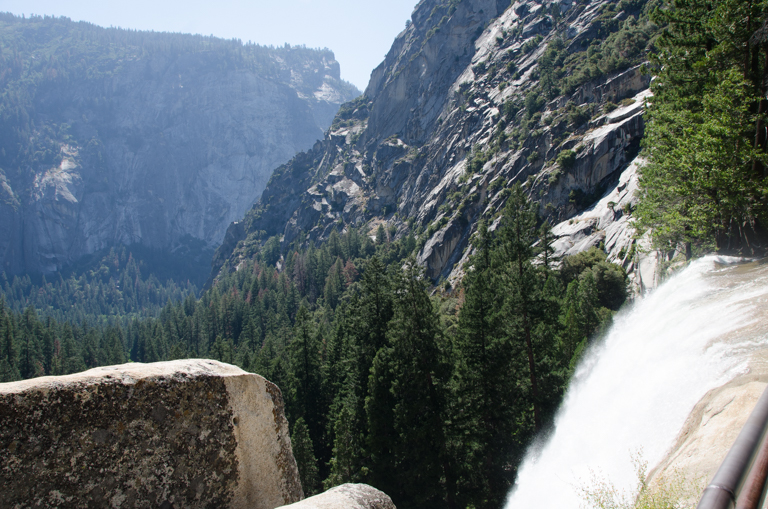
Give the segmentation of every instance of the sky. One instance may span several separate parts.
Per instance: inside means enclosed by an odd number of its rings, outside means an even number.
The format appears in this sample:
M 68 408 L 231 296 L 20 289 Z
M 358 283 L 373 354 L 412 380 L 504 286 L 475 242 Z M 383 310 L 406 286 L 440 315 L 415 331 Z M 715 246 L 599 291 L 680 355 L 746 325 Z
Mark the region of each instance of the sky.
M 100 26 L 209 35 L 229 39 L 236 38 L 264 45 L 281 46 L 285 43 L 332 50 L 340 64 L 342 78 L 364 90 L 373 69 L 382 61 L 397 34 L 402 31 L 416 4 L 416 0 L 275 0 L 134 0 L 0 0 L 0 12 L 10 12 L 18 15 L 25 14 L 65 16 L 75 21 L 87 21 Z

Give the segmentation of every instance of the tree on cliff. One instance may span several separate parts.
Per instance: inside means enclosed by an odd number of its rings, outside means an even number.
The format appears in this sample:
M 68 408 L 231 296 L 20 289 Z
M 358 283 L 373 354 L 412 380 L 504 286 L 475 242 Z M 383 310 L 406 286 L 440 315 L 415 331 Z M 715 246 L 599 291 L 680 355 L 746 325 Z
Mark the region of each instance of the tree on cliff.
M 641 175 L 641 200 L 637 211 L 641 227 L 651 228 L 657 246 L 668 248 L 686 247 L 686 256 L 691 256 L 693 248 L 741 249 L 751 251 L 756 232 L 768 228 L 768 161 L 765 122 L 768 86 L 768 4 L 754 0 L 729 0 L 718 2 L 699 0 L 671 0 L 665 9 L 656 11 L 656 19 L 667 26 L 657 42 L 658 51 L 652 58 L 656 78 L 651 85 L 654 95 L 649 107 L 645 143 L 648 162 Z

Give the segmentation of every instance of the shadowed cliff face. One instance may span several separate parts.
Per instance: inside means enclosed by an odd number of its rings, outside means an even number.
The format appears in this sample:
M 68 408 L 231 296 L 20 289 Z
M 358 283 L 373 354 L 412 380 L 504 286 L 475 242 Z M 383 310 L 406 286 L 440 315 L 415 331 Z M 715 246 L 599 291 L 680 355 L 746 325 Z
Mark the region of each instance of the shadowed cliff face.
M 184 252 L 209 253 L 222 242 L 227 225 L 241 216 L 259 198 L 273 168 L 314 143 L 331 123 L 339 104 L 356 96 L 358 92 L 339 78 L 339 67 L 331 52 L 298 48 L 264 48 L 232 41 L 168 34 L 129 33 L 65 20 L 4 18 L 0 23 L 2 44 L 20 52 L 21 62 L 15 75 L 6 73 L 0 81 L 6 92 L 19 94 L 20 119 L 3 119 L 19 125 L 33 142 L 8 137 L 2 147 L 0 203 L 0 269 L 9 272 L 53 272 L 85 255 L 116 244 L 140 244 L 172 253 Z M 37 64 L 43 56 L 50 56 L 50 63 Z
M 372 235 L 383 221 L 396 238 L 413 233 L 418 236 L 417 257 L 431 278 L 459 279 L 478 220 L 485 219 L 493 228 L 513 184 L 521 183 L 531 199 L 538 202 L 540 214 L 555 224 L 577 215 L 619 184 L 619 176 L 636 156 L 643 131 L 643 108 L 650 77 L 640 71 L 656 29 L 648 20 L 645 0 L 594 0 L 586 2 L 524 0 L 519 2 L 424 0 L 417 5 L 407 28 L 397 37 L 383 63 L 373 73 L 364 96 L 342 106 L 324 140 L 275 171 L 259 202 L 232 228 L 214 258 L 214 278 L 220 269 L 234 270 L 270 236 L 279 235 L 284 249 L 297 239 L 322 241 L 335 229 L 357 227 Z M 624 260 L 634 241 L 626 234 L 613 259 Z

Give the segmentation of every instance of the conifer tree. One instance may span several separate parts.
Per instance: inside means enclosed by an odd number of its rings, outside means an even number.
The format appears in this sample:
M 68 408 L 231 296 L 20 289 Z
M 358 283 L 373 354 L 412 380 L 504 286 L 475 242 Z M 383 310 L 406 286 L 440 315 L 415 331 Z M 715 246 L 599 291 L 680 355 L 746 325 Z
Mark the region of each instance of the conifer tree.
M 334 417 L 332 422 L 333 430 L 333 449 L 330 464 L 330 475 L 324 482 L 324 489 L 345 483 L 362 481 L 366 472 L 361 463 L 361 458 L 364 445 L 363 424 L 360 411 L 361 405 L 358 398 L 359 388 L 353 373 L 349 378 L 337 402 L 336 407 L 331 413 Z
M 515 425 L 519 408 L 513 403 L 519 400 L 516 375 L 511 368 L 513 352 L 511 341 L 504 328 L 505 319 L 499 304 L 499 298 L 503 293 L 497 267 L 493 263 L 493 244 L 486 224 L 481 222 L 472 243 L 476 253 L 471 257 L 463 283 L 465 291 L 463 304 L 460 311 L 454 350 L 455 368 L 453 382 L 452 428 L 451 432 L 455 461 L 459 475 L 459 502 L 461 506 L 496 507 L 501 504 L 511 484 L 508 469 L 503 468 L 509 463 L 513 448 Z
M 654 96 L 648 109 L 645 142 L 649 162 L 641 171 L 641 198 L 637 211 L 640 227 L 651 228 L 655 244 L 666 249 L 684 248 L 687 257 L 691 256 L 695 247 L 705 250 L 738 248 L 751 252 L 755 231 L 768 227 L 768 179 L 764 121 L 768 80 L 768 48 L 761 35 L 768 10 L 765 3 L 751 0 L 731 0 L 720 2 L 705 0 L 672 0 L 666 8 L 655 12 L 659 22 L 667 25 L 657 43 L 658 51 L 653 55 L 656 77 L 651 86 Z
M 323 410 L 321 404 L 320 345 L 314 333 L 312 319 L 306 307 L 302 305 L 297 313 L 296 323 L 293 330 L 293 338 L 289 346 L 290 364 L 295 387 L 292 392 L 293 396 L 291 404 L 291 413 L 294 419 L 303 418 L 314 446 L 314 455 L 318 456 L 324 430 Z
M 310 437 L 308 428 L 303 418 L 299 417 L 293 425 L 293 431 L 291 434 L 291 441 L 292 451 L 298 467 L 301 482 L 305 496 L 310 496 L 316 494 L 319 489 L 319 475 L 317 461 L 314 454 L 312 441 Z
M 500 241 L 499 266 L 503 267 L 505 282 L 505 313 L 508 318 L 507 330 L 513 342 L 524 347 L 527 358 L 528 379 L 530 384 L 530 400 L 533 410 L 535 431 L 540 430 L 542 425 L 541 405 L 536 368 L 536 360 L 537 352 L 534 351 L 533 336 L 537 311 L 537 300 L 539 296 L 539 282 L 532 261 L 534 254 L 533 245 L 536 239 L 536 206 L 527 199 L 521 186 L 517 183 L 511 190 L 511 194 L 505 207 L 499 234 Z
M 445 435 L 446 387 L 450 369 L 445 360 L 438 319 L 427 291 L 428 282 L 414 258 L 409 258 L 402 271 L 396 275 L 394 285 L 395 305 L 387 336 L 389 346 L 381 349 L 377 355 L 371 377 L 374 384 L 389 383 L 388 387 L 374 387 L 371 396 L 373 401 L 385 388 L 393 395 L 392 424 L 396 439 L 389 442 L 395 484 L 392 488 L 393 497 L 399 507 L 435 507 L 453 504 L 454 480 L 447 453 Z M 440 486 L 439 490 L 425 490 L 424 486 Z M 374 465 L 380 473 L 382 466 Z M 376 417 L 369 413 L 369 420 Z

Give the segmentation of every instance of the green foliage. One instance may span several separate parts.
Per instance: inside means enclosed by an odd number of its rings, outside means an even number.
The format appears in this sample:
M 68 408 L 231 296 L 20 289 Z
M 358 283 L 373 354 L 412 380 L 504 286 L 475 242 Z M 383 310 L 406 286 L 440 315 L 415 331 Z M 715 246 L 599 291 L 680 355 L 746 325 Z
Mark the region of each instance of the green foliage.
M 319 492 L 320 482 L 317 461 L 314 455 L 312 441 L 310 438 L 308 428 L 302 417 L 294 423 L 291 435 L 291 444 L 294 457 L 298 466 L 301 482 L 305 496 L 310 496 Z
M 537 229 L 536 206 L 527 200 L 520 186 L 514 186 L 494 238 L 482 222 L 473 241 L 474 251 L 463 283 L 464 293 L 453 345 L 454 372 L 451 384 L 451 424 L 448 428 L 456 477 L 457 503 L 469 507 L 498 507 L 503 501 L 515 476 L 515 470 L 503 466 L 515 464 L 533 435 L 550 421 L 575 363 L 588 342 L 610 319 L 611 311 L 601 306 L 604 301 L 616 306 L 618 294 L 626 296 L 626 276 L 621 268 L 604 267 L 605 255 L 592 251 L 564 260 L 561 273 L 552 270 L 551 227 L 545 222 Z M 487 465 L 479 473 L 477 465 Z M 537 249 L 531 246 L 538 240 Z
M 124 323 L 134 317 L 155 317 L 168 301 L 178 301 L 197 294 L 196 286 L 190 283 L 179 285 L 170 280 L 163 282 L 153 275 L 144 276 L 143 272 L 148 270 L 148 266 L 158 267 L 158 255 L 139 246 L 111 248 L 64 272 L 45 277 L 15 276 L 9 282 L 4 274 L 0 275 L 0 293 L 5 299 L 8 308 L 20 313 L 30 306 L 40 315 L 61 321 L 82 322 L 87 320 L 92 324 L 105 322 L 107 318 L 120 318 Z
M 475 174 L 481 172 L 484 166 L 491 157 L 490 151 L 483 150 L 479 145 L 475 145 L 470 155 L 469 160 L 467 164 L 467 171 L 471 174 Z
M 539 45 L 543 39 L 542 35 L 537 35 L 527 41 L 521 46 L 520 51 L 523 54 L 527 54 L 533 52 Z
M 394 310 L 387 335 L 387 346 L 380 350 L 374 361 L 369 384 L 371 388 L 370 407 L 385 407 L 377 401 L 378 395 L 388 392 L 395 397 L 385 396 L 389 408 L 382 411 L 390 413 L 391 430 L 399 439 L 388 446 L 390 457 L 386 461 L 395 469 L 387 473 L 387 477 L 396 483 L 394 490 L 398 503 L 406 507 L 440 507 L 447 498 L 440 480 L 451 473 L 446 469 L 447 455 L 444 427 L 447 392 L 447 382 L 450 372 L 440 331 L 438 317 L 427 292 L 428 283 L 414 258 L 410 258 L 401 272 L 396 273 L 394 281 Z M 371 441 L 380 442 L 383 437 L 372 434 Z M 369 414 L 369 420 L 379 417 Z M 424 486 L 434 486 L 426 491 Z
M 604 320 L 601 303 L 621 304 L 614 290 L 626 279 L 597 255 L 583 255 L 561 273 L 552 269 L 551 231 L 538 225 L 535 209 L 518 185 L 508 192 L 508 204 L 495 235 L 483 225 L 473 243 L 477 249 L 458 297 L 430 296 L 432 285 L 414 259 L 415 237 L 388 238 L 384 227 L 380 244 L 353 229 L 331 235 L 319 248 L 313 242 L 284 252 L 278 270 L 267 250 L 220 279 L 198 299 L 191 295 L 173 297 L 152 317 L 129 316 L 78 321 L 43 320 L 32 305 L 15 312 L 0 298 L 0 380 L 70 373 L 92 367 L 129 361 L 148 362 L 188 357 L 211 357 L 262 374 L 281 388 L 300 474 L 306 494 L 347 482 L 367 482 L 385 490 L 401 508 L 436 507 L 452 503 L 479 508 L 499 507 L 515 477 L 518 463 L 536 431 L 549 423 L 563 392 L 573 360 Z M 93 276 L 110 282 L 112 257 Z M 563 281 L 578 285 L 564 301 Z M 117 253 L 118 267 L 133 267 Z M 465 204 L 477 197 L 457 197 Z M 560 318 L 573 308 L 571 319 Z
M 642 197 L 637 210 L 641 225 L 652 230 L 654 240 L 658 246 L 675 247 L 682 243 L 693 243 L 702 248 L 728 248 L 731 244 L 746 240 L 748 233 L 745 228 L 768 224 L 765 198 L 768 194 L 768 179 L 763 171 L 755 171 L 768 163 L 765 151 L 754 148 L 754 130 L 759 120 L 750 110 L 760 99 L 736 69 L 721 74 L 719 82 L 703 93 L 700 109 L 685 109 L 678 101 L 661 96 L 652 109 L 646 143 L 650 163 L 642 170 L 641 187 Z
M 568 149 L 562 151 L 557 155 L 556 162 L 562 169 L 567 170 L 572 168 L 575 164 L 577 155 L 575 151 Z
M 261 249 L 261 257 L 265 264 L 270 265 L 275 265 L 280 258 L 280 241 L 277 236 L 273 236 L 268 239 L 264 244 Z
M 607 479 L 593 473 L 589 481 L 577 487 L 581 497 L 587 508 L 600 509 L 693 509 L 705 485 L 704 479 L 700 478 L 689 479 L 679 471 L 674 471 L 660 475 L 650 485 L 647 480 L 647 462 L 638 454 L 631 457 L 635 466 L 637 482 L 633 490 L 629 493 L 621 491 Z
M 539 90 L 533 90 L 526 95 L 524 102 L 525 112 L 528 119 L 534 116 L 533 115 L 541 110 L 546 102 L 545 98 L 539 92 Z

